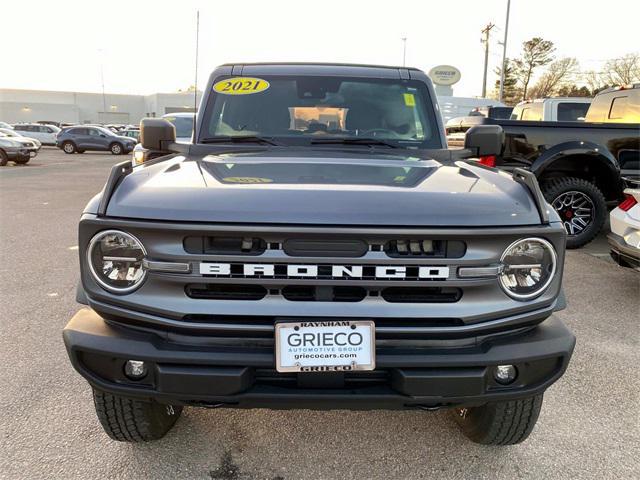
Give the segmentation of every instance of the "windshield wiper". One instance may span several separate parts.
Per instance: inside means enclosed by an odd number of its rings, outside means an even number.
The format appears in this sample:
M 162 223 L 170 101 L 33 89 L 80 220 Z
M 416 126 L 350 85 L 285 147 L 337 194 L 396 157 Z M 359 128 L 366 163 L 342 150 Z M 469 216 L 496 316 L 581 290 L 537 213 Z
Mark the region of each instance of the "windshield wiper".
M 266 137 L 251 135 L 233 136 L 235 135 L 226 135 L 222 136 L 209 137 L 201 140 L 200 139 L 200 143 L 206 144 L 221 143 L 253 143 L 266 144 L 274 146 L 278 146 L 282 145 L 278 143 L 273 140 L 273 139 Z
M 351 137 L 352 138 L 322 138 L 312 139 L 310 144 L 335 144 L 352 145 L 375 146 L 383 146 L 391 148 L 399 148 L 398 146 L 390 142 L 374 138 L 360 137 L 355 138 Z

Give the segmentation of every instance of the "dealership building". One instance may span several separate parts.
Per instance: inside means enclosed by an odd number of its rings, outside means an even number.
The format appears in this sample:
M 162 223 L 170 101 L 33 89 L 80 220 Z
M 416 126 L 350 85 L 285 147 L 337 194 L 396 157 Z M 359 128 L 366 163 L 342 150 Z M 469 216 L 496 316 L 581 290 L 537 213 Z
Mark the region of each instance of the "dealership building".
M 67 123 L 100 123 L 137 124 L 144 117 L 158 117 L 168 113 L 185 112 L 194 112 L 194 92 L 158 93 L 147 95 L 139 95 L 32 90 L 10 89 L 0 89 L 0 120 L 9 123 L 48 121 Z M 198 91 L 197 98 L 198 103 L 202 94 Z

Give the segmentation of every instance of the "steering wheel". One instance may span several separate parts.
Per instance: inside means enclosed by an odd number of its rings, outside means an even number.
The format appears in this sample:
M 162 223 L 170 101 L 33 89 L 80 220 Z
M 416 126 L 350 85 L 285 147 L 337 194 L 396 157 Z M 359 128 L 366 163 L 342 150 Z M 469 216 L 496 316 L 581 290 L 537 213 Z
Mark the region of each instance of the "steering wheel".
M 389 134 L 393 137 L 397 137 L 399 135 L 394 131 L 389 129 L 383 128 L 373 128 L 375 129 L 364 130 L 361 132 L 362 136 L 368 136 L 375 137 L 379 135 L 377 134 Z

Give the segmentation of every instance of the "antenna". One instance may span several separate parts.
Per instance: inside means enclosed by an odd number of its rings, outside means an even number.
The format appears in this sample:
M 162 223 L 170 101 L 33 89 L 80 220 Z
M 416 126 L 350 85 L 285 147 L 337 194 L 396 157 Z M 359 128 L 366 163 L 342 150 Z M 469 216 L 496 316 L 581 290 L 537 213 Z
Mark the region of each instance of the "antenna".
M 194 110 L 193 129 L 195 133 L 196 121 L 196 115 L 198 106 L 197 103 L 197 94 L 198 90 L 197 86 L 198 80 L 198 62 L 199 40 L 199 10 L 197 10 L 196 15 L 196 37 L 195 60 L 195 69 L 194 92 Z

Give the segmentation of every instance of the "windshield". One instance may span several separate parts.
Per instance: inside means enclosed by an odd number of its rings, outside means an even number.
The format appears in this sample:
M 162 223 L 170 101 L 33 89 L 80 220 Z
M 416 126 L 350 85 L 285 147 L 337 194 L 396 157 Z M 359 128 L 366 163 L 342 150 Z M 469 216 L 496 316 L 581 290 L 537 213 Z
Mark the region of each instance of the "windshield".
M 1 128 L 0 129 L 0 136 L 12 137 L 16 137 L 21 136 L 9 129 Z
M 167 120 L 173 124 L 176 130 L 176 137 L 184 137 L 191 138 L 193 129 L 193 116 L 186 117 L 180 116 L 165 116 L 164 119 Z
M 441 148 L 435 117 L 426 85 L 421 81 L 340 77 L 283 76 L 262 76 L 258 78 L 239 78 L 217 79 L 207 105 L 200 139 L 223 137 L 259 136 L 273 138 L 280 144 L 304 145 L 324 139 L 350 140 L 359 139 L 374 139 L 402 146 L 412 146 L 422 148 Z
M 107 128 L 103 127 L 93 127 L 106 135 L 111 136 L 116 136 L 116 134 L 112 131 Z

